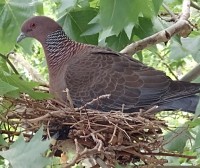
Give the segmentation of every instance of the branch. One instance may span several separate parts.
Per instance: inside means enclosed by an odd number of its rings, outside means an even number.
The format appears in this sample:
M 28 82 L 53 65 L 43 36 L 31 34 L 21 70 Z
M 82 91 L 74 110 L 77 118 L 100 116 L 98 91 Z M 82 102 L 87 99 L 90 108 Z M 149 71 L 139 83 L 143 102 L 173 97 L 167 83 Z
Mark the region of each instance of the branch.
M 199 6 L 191 0 L 191 7 L 196 8 L 194 9 L 200 10 L 200 6 Z
M 144 155 L 148 155 L 153 156 L 151 155 L 160 156 L 168 156 L 177 157 L 189 159 L 197 159 L 197 156 L 193 156 L 187 155 L 176 153 L 169 153 L 157 152 L 159 153 L 150 152 L 148 153 L 142 152 L 140 153 Z
M 12 53 L 8 53 L 6 56 L 0 53 L 0 57 L 1 57 L 7 62 L 14 72 L 15 74 L 19 75 L 18 71 L 17 70 L 10 60 L 9 59 L 9 55 Z
M 161 59 L 163 65 L 167 66 L 166 67 L 175 79 L 178 80 L 177 76 L 175 74 L 168 64 L 164 62 L 166 61 L 165 60 L 164 57 L 160 55 L 160 54 L 156 52 L 155 54 Z
M 34 67 L 19 54 L 13 53 L 12 53 L 8 56 L 10 57 L 17 63 L 18 63 L 26 69 L 33 79 L 44 84 L 46 84 L 46 81 L 45 83 L 44 79 Z
M 166 42 L 170 40 L 173 35 L 178 34 L 183 37 L 187 37 L 190 33 L 192 29 L 188 21 L 188 19 L 190 16 L 190 0 L 184 0 L 183 2 L 182 9 L 182 13 L 180 17 L 176 23 L 161 31 L 151 36 L 145 38 L 141 40 L 131 44 L 126 47 L 122 50 L 120 52 L 128 55 L 132 55 L 139 51 L 143 50 L 143 49 L 151 46 L 162 42 Z
M 80 150 L 77 139 L 74 139 L 76 148 L 76 154 L 72 160 L 66 165 L 62 167 L 67 168 L 69 168 L 77 163 L 80 159 L 81 158 L 87 155 L 87 156 L 95 154 L 100 152 L 101 151 L 102 143 L 100 140 L 97 140 L 97 143 L 95 147 L 91 149 L 87 149 L 86 147 L 83 151 L 80 151 Z M 96 141 L 96 138 L 95 139 Z
M 176 16 L 169 8 L 164 2 L 162 5 L 164 9 L 165 7 L 165 9 L 171 16 L 173 21 L 174 20 L 175 21 L 177 17 Z
M 186 81 L 189 82 L 195 79 L 199 76 L 200 76 L 200 64 L 199 64 L 195 67 L 181 78 L 180 80 L 182 81 Z

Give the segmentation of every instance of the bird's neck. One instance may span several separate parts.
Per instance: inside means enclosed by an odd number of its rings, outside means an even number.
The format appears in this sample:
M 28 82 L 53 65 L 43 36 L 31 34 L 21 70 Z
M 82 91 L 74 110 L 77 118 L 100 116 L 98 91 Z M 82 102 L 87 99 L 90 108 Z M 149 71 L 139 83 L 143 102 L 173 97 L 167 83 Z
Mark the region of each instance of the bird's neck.
M 75 42 L 70 39 L 69 38 L 62 29 L 58 29 L 58 30 L 54 32 L 47 36 L 47 38 L 43 47 L 44 47 L 46 58 L 50 74 L 51 73 L 52 73 L 56 74 L 62 66 L 63 64 L 67 64 L 67 63 L 71 57 L 73 57 L 77 51 L 81 49 L 83 44 Z

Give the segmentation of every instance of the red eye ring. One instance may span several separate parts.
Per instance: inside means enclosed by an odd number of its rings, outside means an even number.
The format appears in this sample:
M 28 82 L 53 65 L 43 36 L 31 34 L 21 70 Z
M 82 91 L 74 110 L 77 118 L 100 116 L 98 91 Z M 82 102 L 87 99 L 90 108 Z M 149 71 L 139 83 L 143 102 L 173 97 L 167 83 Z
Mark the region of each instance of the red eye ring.
M 35 23 L 31 23 L 30 26 L 30 28 L 35 28 L 36 27 Z

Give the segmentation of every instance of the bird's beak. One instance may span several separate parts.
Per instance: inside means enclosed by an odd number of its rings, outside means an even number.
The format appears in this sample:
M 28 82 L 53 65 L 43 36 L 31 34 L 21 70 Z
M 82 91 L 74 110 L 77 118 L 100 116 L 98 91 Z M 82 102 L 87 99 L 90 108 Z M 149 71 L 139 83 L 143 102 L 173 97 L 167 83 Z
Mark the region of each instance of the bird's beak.
M 17 43 L 19 43 L 21 41 L 25 38 L 26 38 L 26 37 L 25 33 L 21 32 L 19 36 L 17 38 Z

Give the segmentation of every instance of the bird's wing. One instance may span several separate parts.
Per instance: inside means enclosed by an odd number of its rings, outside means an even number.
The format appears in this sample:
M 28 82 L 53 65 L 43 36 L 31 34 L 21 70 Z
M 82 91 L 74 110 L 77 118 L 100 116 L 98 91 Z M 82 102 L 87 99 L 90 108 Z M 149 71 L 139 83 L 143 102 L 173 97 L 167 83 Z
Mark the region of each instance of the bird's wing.
M 112 51 L 101 49 L 96 49 L 89 52 L 84 52 L 73 59 L 68 65 L 65 77 L 66 84 L 70 92 L 72 98 L 76 106 L 80 107 L 87 103 L 88 103 L 88 107 L 95 108 L 107 111 L 112 109 L 117 110 L 121 110 L 123 103 L 124 105 L 124 109 L 136 109 L 154 104 L 162 99 L 162 96 L 168 91 L 171 79 L 162 72 L 149 67 L 134 59 L 130 58 L 118 53 L 115 53 Z

